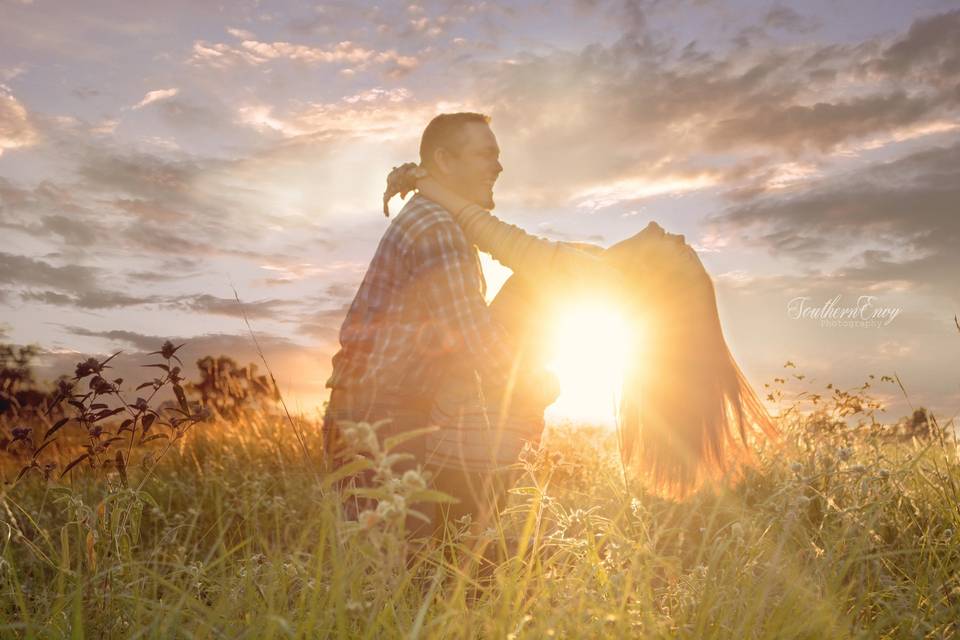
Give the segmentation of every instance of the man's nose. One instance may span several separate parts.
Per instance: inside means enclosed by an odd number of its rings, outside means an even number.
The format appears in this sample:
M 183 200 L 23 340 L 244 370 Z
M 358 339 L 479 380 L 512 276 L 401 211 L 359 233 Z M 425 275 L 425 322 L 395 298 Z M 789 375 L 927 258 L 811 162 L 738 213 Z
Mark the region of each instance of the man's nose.
M 498 176 L 503 170 L 503 167 L 499 160 L 495 160 L 495 172 Z

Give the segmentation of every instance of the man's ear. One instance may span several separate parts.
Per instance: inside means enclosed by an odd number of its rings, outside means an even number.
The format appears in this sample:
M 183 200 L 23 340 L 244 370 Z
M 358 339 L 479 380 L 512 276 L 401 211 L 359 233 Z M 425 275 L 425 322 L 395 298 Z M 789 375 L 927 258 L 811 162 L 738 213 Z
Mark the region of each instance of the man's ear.
M 433 158 L 434 172 L 440 177 L 448 175 L 452 173 L 452 155 L 446 148 L 438 147 L 433 152 Z

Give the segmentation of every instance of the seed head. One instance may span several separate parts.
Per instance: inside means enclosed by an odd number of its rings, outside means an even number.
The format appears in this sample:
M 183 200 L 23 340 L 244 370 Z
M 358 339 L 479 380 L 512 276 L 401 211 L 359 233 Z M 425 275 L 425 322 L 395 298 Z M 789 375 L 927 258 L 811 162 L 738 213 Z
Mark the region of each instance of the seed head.
M 377 512 L 370 510 L 363 510 L 358 517 L 358 521 L 364 529 L 369 530 L 376 526 L 381 521 L 381 515 Z
M 426 482 L 419 471 L 411 469 L 404 472 L 402 479 L 402 483 L 408 488 L 414 491 L 424 489 L 426 486 Z

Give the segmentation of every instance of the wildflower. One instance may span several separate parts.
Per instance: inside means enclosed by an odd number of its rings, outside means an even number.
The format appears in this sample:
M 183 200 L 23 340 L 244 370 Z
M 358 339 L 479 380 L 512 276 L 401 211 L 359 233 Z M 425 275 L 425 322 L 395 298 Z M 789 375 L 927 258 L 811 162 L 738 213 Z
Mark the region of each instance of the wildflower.
M 99 362 L 96 358 L 90 358 L 87 360 L 76 365 L 75 374 L 76 379 L 81 379 L 93 373 L 100 373 L 102 368 Z
M 528 442 L 523 444 L 523 445 L 518 455 L 518 461 L 527 466 L 531 466 L 535 464 L 536 458 L 536 451 L 532 445 Z
M 170 359 L 174 354 L 177 349 L 171 341 L 167 340 L 162 344 L 160 353 L 164 359 Z
M 731 532 L 734 538 L 742 540 L 744 536 L 744 532 L 743 525 L 739 522 L 734 522 L 731 526 Z
M 97 375 L 90 379 L 89 387 L 94 390 L 98 394 L 108 394 L 114 391 L 114 386 L 99 375 Z
M 395 508 L 392 501 L 382 500 L 377 505 L 376 514 L 379 518 L 388 519 L 395 515 Z
M 802 472 L 803 470 L 803 466 L 802 464 L 798 462 L 794 462 L 790 467 L 793 472 L 798 474 Z
M 889 478 L 889 471 L 885 469 L 879 469 L 877 473 L 879 478 L 883 480 L 885 480 Z
M 481 532 L 477 535 L 477 539 L 483 541 L 492 541 L 498 539 L 498 533 L 493 527 L 488 527 Z
M 853 473 L 861 474 L 865 472 L 866 468 L 862 465 L 856 465 L 849 468 L 849 470 Z
M 405 472 L 402 477 L 402 483 L 411 490 L 423 490 L 426 486 L 426 482 L 419 471 L 411 469 Z
M 848 460 L 851 456 L 853 452 L 852 448 L 846 447 L 838 449 L 837 456 L 839 460 L 844 461 Z
M 341 424 L 341 431 L 343 438 L 350 447 L 360 450 L 364 450 L 374 453 L 379 453 L 379 443 L 374 430 L 369 423 L 363 422 L 345 422 Z

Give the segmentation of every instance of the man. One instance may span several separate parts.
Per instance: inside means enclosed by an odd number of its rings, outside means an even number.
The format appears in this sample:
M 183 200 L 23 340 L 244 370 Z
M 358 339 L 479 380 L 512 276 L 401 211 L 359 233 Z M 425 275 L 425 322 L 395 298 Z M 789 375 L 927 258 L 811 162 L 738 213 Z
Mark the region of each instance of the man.
M 338 420 L 374 422 L 389 419 L 379 432 L 379 439 L 427 426 L 434 392 L 450 361 L 468 360 L 483 381 L 503 379 L 510 375 L 515 349 L 509 336 L 491 317 L 485 302 L 485 285 L 476 248 L 468 241 L 448 210 L 418 194 L 409 201 L 385 232 L 340 330 L 341 350 L 333 357 L 333 372 L 326 385 L 332 390 L 323 426 L 328 443 L 335 439 Z M 421 163 L 441 185 L 485 209 L 494 208 L 493 187 L 503 168 L 499 161 L 499 148 L 486 116 L 474 112 L 437 115 L 424 130 L 420 147 Z M 423 436 L 403 442 L 399 450 L 413 455 L 413 460 L 395 464 L 397 472 L 412 468 L 426 460 Z M 556 393 L 555 379 L 518 380 L 518 393 Z M 415 533 L 430 533 L 415 520 L 408 518 L 408 525 Z

